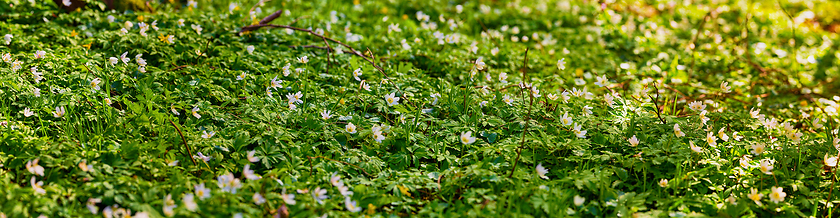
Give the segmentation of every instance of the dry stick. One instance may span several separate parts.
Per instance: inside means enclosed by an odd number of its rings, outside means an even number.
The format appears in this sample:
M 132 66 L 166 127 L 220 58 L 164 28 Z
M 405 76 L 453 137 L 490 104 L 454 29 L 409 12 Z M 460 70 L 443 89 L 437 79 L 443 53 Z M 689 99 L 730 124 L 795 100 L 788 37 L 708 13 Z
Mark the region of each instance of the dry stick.
M 659 93 L 658 89 L 655 83 L 653 83 L 653 85 L 655 89 L 656 94 L 656 98 L 655 99 L 649 94 L 646 95 L 651 98 L 655 105 L 657 117 L 659 118 L 662 123 L 662 124 L 666 124 L 666 121 L 661 117 L 660 112 L 661 114 L 657 101 L 658 101 Z
M 313 45 L 301 45 L 293 46 L 295 45 L 290 45 L 287 47 L 293 48 L 297 47 L 306 48 L 314 48 L 326 50 L 332 51 L 336 51 L 335 50 L 329 47 L 325 47 Z M 354 55 L 358 56 L 358 54 L 352 53 L 345 53 L 348 54 Z
M 257 25 L 250 25 L 242 28 L 240 32 L 251 31 L 264 27 L 282 28 L 305 32 L 335 43 L 339 44 L 351 50 L 350 52 L 357 55 L 361 57 L 366 61 L 372 64 L 376 68 L 384 75 L 388 78 L 388 76 L 381 67 L 375 64 L 372 60 L 356 50 L 350 46 L 340 41 L 318 34 L 311 30 L 295 27 L 285 25 L 263 24 L 259 24 Z
M 266 24 L 281 16 L 282 14 L 282 10 L 279 10 L 271 14 L 263 19 L 259 21 L 259 24 Z
M 523 131 L 521 140 L 520 145 L 517 150 L 517 156 L 514 163 L 513 167 L 510 172 L 508 178 L 512 178 L 512 176 L 516 168 L 518 161 L 521 156 L 521 152 L 524 146 L 525 140 L 525 136 L 526 136 L 530 121 L 530 116 L 533 103 L 533 94 L 529 88 L 528 92 L 530 101 L 528 111 L 528 115 L 526 116 L 525 125 Z M 523 77 L 522 79 L 524 83 L 527 70 L 527 54 L 530 48 L 526 48 L 525 57 L 523 63 Z M 520 93 L 522 90 L 520 88 Z
M 82 64 L 82 66 L 88 70 L 91 74 L 96 74 L 88 68 L 87 64 Z
M 167 70 L 168 71 L 173 71 L 181 69 L 186 67 L 189 65 L 180 65 L 182 66 L 178 66 L 174 68 Z
M 314 171 L 313 163 L 312 162 L 312 158 L 308 158 L 310 167 L 310 171 L 309 176 L 311 176 L 313 171 Z
M 748 64 L 759 70 L 761 72 L 765 74 L 769 72 L 781 72 L 781 70 L 777 69 L 772 69 L 774 68 L 768 69 L 763 67 L 757 63 L 753 62 L 752 60 L 743 58 L 738 58 L 740 59 L 747 62 L 747 64 Z M 747 53 L 749 53 L 748 51 Z
M 611 94 L 615 92 L 611 87 L 610 89 L 610 85 L 606 85 L 602 87 L 606 88 L 609 92 Z M 596 72 L 593 72 L 597 75 L 595 76 L 604 76 L 606 79 L 606 73 L 602 74 L 600 74 Z M 615 78 L 617 81 L 620 76 L 617 75 Z
M 207 43 L 205 43 L 204 49 L 204 53 L 198 54 L 196 55 L 198 55 L 195 60 L 195 65 L 197 65 L 199 61 L 199 58 L 201 58 L 201 56 L 205 56 L 205 61 L 208 57 L 208 56 L 203 54 L 206 54 L 210 43 L 213 39 L 215 37 L 210 37 L 212 38 L 208 39 Z
M 309 156 L 311 157 L 306 157 L 310 159 L 310 161 L 315 158 L 318 158 L 333 161 L 342 163 L 346 165 L 352 166 L 360 170 L 366 175 L 370 177 L 372 177 L 372 175 L 368 173 L 362 168 L 358 166 L 344 161 L 336 160 L 323 156 Z
M 331 68 L 332 64 L 332 59 L 330 58 L 332 53 L 332 49 L 326 40 L 322 38 L 322 39 L 324 43 L 329 49 L 327 49 L 328 54 L 327 57 L 328 61 L 328 65 L 326 73 L 329 74 L 329 69 Z
M 533 103 L 533 93 L 529 90 L 528 89 L 529 99 L 530 99 L 528 112 L 528 116 L 526 116 L 526 121 L 521 140 L 520 145 L 517 150 L 517 157 L 515 161 L 512 169 L 508 177 L 508 178 L 512 178 L 512 174 L 513 174 L 516 168 L 518 161 L 519 160 L 521 156 L 521 152 L 524 146 L 525 140 L 525 136 L 526 136 L 530 121 L 530 116 Z M 521 93 L 521 88 L 520 91 Z
M 833 168 L 832 183 L 829 193 L 828 198 L 826 200 L 827 202 L 831 202 L 831 198 L 833 190 L 835 186 L 836 177 L 836 173 L 837 169 L 835 168 L 834 170 Z M 825 211 L 824 210 L 823 215 L 825 215 Z M 823 216 L 826 217 L 830 217 L 828 216 Z
M 375 67 L 376 65 L 375 60 L 376 62 L 376 57 L 374 56 L 372 51 L 368 48 L 370 47 L 366 47 L 367 54 L 371 57 L 371 65 L 372 63 Z
M 663 87 L 675 92 L 679 94 L 679 95 L 683 97 L 681 99 L 689 100 L 693 100 L 691 98 L 680 91 L 665 84 L 663 84 Z M 656 80 L 653 77 L 649 76 L 646 77 L 649 78 L 653 80 Z
M 317 33 L 311 30 L 285 25 L 280 25 L 266 24 L 272 20 L 268 20 L 265 24 L 252 25 L 246 26 L 241 29 L 240 34 L 243 32 L 256 30 L 265 27 L 282 28 L 305 32 L 314 35 L 323 39 L 327 41 L 331 41 L 349 49 L 351 53 L 361 57 L 366 61 L 370 63 L 386 77 L 386 79 L 390 79 L 387 73 L 385 73 L 384 69 L 379 66 L 375 64 L 374 60 L 365 56 L 360 52 L 356 50 L 352 47 L 342 42 L 325 36 Z M 392 84 L 401 92 L 403 92 L 400 87 L 393 83 Z M 371 55 L 373 54 L 368 48 Z M 408 101 L 408 99 L 405 100 Z
M 335 58 L 335 53 L 332 51 L 336 51 L 335 50 L 331 48 L 331 47 L 327 42 L 325 39 L 324 42 L 327 46 L 330 57 L 331 62 L 336 62 L 336 63 L 336 65 L 340 66 L 341 65 L 337 63 L 338 61 Z
M 194 165 L 197 165 L 196 161 L 194 159 L 189 146 L 188 145 L 186 140 L 181 131 L 175 123 L 170 119 L 169 118 L 170 123 L 175 127 L 181 137 L 185 147 L 186 147 L 189 156 Z
M 297 31 L 303 31 L 321 38 L 325 41 L 331 41 L 347 48 L 354 54 L 361 57 L 366 61 L 370 63 L 384 75 L 386 79 L 390 79 L 387 73 L 385 73 L 384 69 L 374 63 L 375 57 L 373 57 L 374 61 L 359 52 L 352 47 L 342 42 L 325 36 L 314 32 L 312 30 L 289 26 L 287 25 L 281 25 L 267 24 L 272 21 L 278 17 L 282 10 L 278 10 L 278 11 L 267 17 L 260 22 L 260 24 L 246 26 L 242 28 L 239 33 L 256 30 L 265 27 L 282 28 L 289 29 Z M 392 83 L 399 91 L 404 93 L 399 86 L 394 83 Z M 368 51 L 372 56 L 373 54 L 368 47 Z M 404 99 L 407 101 L 411 103 L 408 99 Z
M 391 81 L 388 75 L 380 68 L 378 68 L 382 74 L 386 77 L 386 80 L 390 83 L 401 93 L 403 93 L 402 100 L 411 104 L 413 108 L 417 108 L 416 105 L 405 96 L 405 92 L 395 83 Z M 368 53 L 371 57 L 373 61 L 370 63 L 375 67 L 377 67 L 376 62 L 375 64 L 376 57 L 372 51 L 368 47 L 366 48 Z M 382 60 L 380 57 L 380 61 Z

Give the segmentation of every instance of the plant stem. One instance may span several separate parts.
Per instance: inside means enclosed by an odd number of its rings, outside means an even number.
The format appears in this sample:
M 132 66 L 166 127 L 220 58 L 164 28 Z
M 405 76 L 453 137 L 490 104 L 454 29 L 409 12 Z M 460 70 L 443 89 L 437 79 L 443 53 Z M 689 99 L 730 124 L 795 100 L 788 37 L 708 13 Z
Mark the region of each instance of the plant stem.
M 189 157 L 195 166 L 196 165 L 197 165 L 196 161 L 194 159 L 189 146 L 188 145 L 186 140 L 181 131 L 175 123 L 170 119 L 169 118 L 170 123 L 175 127 L 181 137 L 185 147 L 188 152 Z M 209 169 L 209 166 L 208 167 Z
M 524 146 L 526 134 L 529 126 L 530 120 L 530 116 L 533 103 L 533 94 L 529 88 L 528 92 L 530 101 L 528 110 L 528 114 L 526 117 L 521 140 L 520 145 L 517 149 L 517 156 L 514 162 L 513 168 L 509 174 L 508 178 L 512 178 L 512 176 L 516 168 L 518 162 L 521 156 L 521 151 Z M 529 50 L 530 49 L 526 48 L 524 61 L 523 62 L 523 77 L 522 79 L 524 84 L 526 74 L 527 60 L 527 55 Z M 520 89 L 520 93 L 523 91 Z

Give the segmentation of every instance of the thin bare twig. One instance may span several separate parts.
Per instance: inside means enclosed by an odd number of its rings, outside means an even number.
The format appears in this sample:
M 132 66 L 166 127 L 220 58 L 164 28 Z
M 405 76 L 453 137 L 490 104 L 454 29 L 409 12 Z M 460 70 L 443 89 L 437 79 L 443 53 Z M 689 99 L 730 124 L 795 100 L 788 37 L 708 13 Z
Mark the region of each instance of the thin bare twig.
M 828 197 L 826 200 L 831 203 L 832 193 L 835 186 L 836 177 L 836 173 L 837 169 L 833 169 L 833 174 L 831 179 L 832 181 L 831 186 Z M 823 215 L 825 215 L 825 211 L 824 210 Z M 824 216 L 826 217 L 830 217 L 830 215 L 828 216 Z
M 525 124 L 522 135 L 521 141 L 519 146 L 517 149 L 517 156 L 514 163 L 513 167 L 510 172 L 508 178 L 512 178 L 512 176 L 516 168 L 518 161 L 521 156 L 521 152 L 524 146 L 526 134 L 529 126 L 530 120 L 531 111 L 533 103 L 533 93 L 530 89 L 526 92 L 530 95 L 529 96 L 530 101 L 528 109 L 528 114 L 526 117 Z M 524 84 L 527 70 L 527 55 L 530 48 L 526 48 L 525 55 L 523 63 L 523 76 L 522 80 Z M 520 89 L 520 93 L 521 91 L 523 89 Z
M 281 16 L 282 14 L 282 10 L 279 10 L 271 14 L 263 19 L 259 21 L 259 24 L 266 24 Z
M 328 65 L 326 73 L 329 74 L 329 69 L 331 68 L 332 64 L 332 58 L 331 60 L 332 50 L 333 50 L 326 40 L 327 39 L 322 38 L 322 39 L 324 43 L 327 47 L 328 55 L 327 54 Z
M 662 124 L 666 124 L 666 122 L 661 116 L 661 112 L 657 102 L 658 101 L 659 93 L 658 88 L 654 82 L 653 85 L 655 89 L 656 94 L 656 98 L 652 97 L 650 94 L 647 94 L 652 100 L 655 106 L 656 112 L 657 117 L 659 118 L 662 123 Z
M 406 96 L 405 97 L 405 92 L 395 83 L 391 81 L 389 76 L 381 69 L 383 68 L 378 68 L 380 71 L 385 77 L 387 82 L 392 84 L 401 94 L 402 92 L 402 100 L 412 105 L 412 107 L 417 108 L 411 100 Z M 366 52 L 370 55 L 372 62 L 371 60 L 371 64 L 375 67 L 377 67 L 376 62 L 375 64 L 376 58 L 376 57 L 369 47 L 365 49 L 368 51 Z M 379 61 L 382 61 L 381 57 Z
M 342 42 L 322 35 L 314 32 L 314 31 L 306 29 L 284 25 L 264 24 L 260 24 L 256 25 L 250 25 L 242 28 L 241 33 L 247 31 L 251 31 L 266 27 L 291 29 L 292 30 L 306 32 L 317 37 L 323 38 L 324 40 L 331 41 L 335 43 L 339 44 L 346 48 L 350 49 L 350 53 L 356 54 L 356 55 L 361 57 L 365 60 L 370 63 L 384 75 L 388 78 L 389 77 L 380 66 L 376 65 L 373 60 L 372 60 L 350 46 Z
M 743 58 L 738 58 L 740 59 L 747 62 L 750 65 L 757 69 L 763 73 L 774 72 L 781 72 L 781 70 L 775 69 L 770 68 L 772 69 L 765 68 L 749 59 Z M 748 51 L 747 53 L 749 53 Z
M 362 58 L 369 63 L 375 68 L 390 82 L 390 76 L 379 66 L 375 62 L 375 58 L 369 48 L 367 49 L 371 56 L 370 58 L 364 55 L 352 47 L 342 42 L 323 35 L 319 34 L 312 30 L 295 27 L 287 25 L 279 25 L 264 23 L 242 27 L 239 33 L 240 34 L 243 32 L 256 30 L 264 27 L 277 28 L 282 28 L 305 32 L 320 38 L 325 41 L 330 41 L 338 44 L 350 50 L 350 53 L 354 54 Z M 401 88 L 395 83 L 391 82 L 397 90 L 401 93 L 405 94 Z M 411 101 L 406 98 L 404 100 L 409 103 L 416 108 L 412 101 Z M 275 14 L 279 13 L 279 9 L 278 12 L 273 13 Z M 269 23 L 272 20 L 268 20 Z
M 170 123 L 175 127 L 181 137 L 185 147 L 186 147 L 189 156 L 194 165 L 197 165 L 197 163 L 193 157 L 193 156 L 189 147 L 186 140 L 181 131 L 175 123 L 170 119 L 169 118 Z
M 311 176 L 313 171 L 314 171 L 314 167 L 312 162 L 312 158 L 308 158 L 310 167 L 310 171 L 309 176 Z
M 324 50 L 328 50 L 334 52 L 335 50 L 330 47 L 311 45 L 290 45 L 287 47 L 294 48 L 298 47 L 303 48 L 315 48 Z M 345 54 L 349 54 L 359 56 L 359 54 L 351 53 L 343 53 Z
M 186 67 L 189 65 L 181 65 L 179 66 L 178 66 L 174 68 L 167 70 L 168 71 L 173 71 L 181 69 Z

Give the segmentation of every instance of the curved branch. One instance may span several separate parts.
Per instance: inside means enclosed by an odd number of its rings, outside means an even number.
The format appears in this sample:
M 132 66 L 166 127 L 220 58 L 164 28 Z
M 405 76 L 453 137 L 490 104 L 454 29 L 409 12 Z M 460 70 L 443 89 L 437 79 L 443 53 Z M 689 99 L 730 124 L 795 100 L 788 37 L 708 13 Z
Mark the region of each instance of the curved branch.
M 313 45 L 290 45 L 287 47 L 294 48 L 314 48 L 318 49 L 327 50 L 333 52 L 336 50 L 329 47 Z M 346 54 L 350 54 L 358 56 L 358 54 L 352 53 L 348 53 Z
M 186 140 L 181 131 L 175 123 L 170 119 L 169 118 L 170 123 L 175 127 L 181 137 L 182 140 L 188 152 L 188 154 L 190 158 L 194 165 L 197 165 L 196 161 L 195 161 L 190 149 L 190 148 L 188 145 Z
M 662 124 L 666 124 L 666 122 L 661 116 L 661 112 L 657 102 L 658 102 L 659 95 L 659 91 L 658 88 L 655 83 L 653 83 L 654 89 L 655 87 L 656 96 L 655 98 L 653 97 L 649 94 L 647 94 L 651 99 L 655 105 L 656 113 L 657 116 L 662 123 Z
M 314 32 L 312 30 L 295 27 L 285 25 L 265 24 L 259 24 L 255 25 L 251 25 L 243 27 L 239 33 L 256 30 L 264 27 L 279 28 L 291 29 L 292 30 L 306 32 L 310 34 L 323 39 L 329 41 L 336 43 L 346 48 L 350 49 L 350 53 L 354 54 L 361 57 L 365 60 L 370 63 L 378 70 L 387 78 L 389 77 L 380 66 L 376 65 L 371 59 L 364 55 L 360 52 L 356 50 L 352 47 L 342 42 L 325 36 Z

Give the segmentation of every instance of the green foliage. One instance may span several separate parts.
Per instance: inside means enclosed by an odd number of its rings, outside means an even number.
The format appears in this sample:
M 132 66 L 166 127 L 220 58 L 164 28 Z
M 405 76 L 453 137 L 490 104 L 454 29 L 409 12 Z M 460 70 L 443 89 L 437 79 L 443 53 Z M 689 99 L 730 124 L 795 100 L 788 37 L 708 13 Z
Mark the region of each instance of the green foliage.
M 11 34 L 0 45 L 0 135 L 0 215 L 12 217 L 83 217 L 127 213 L 136 216 L 183 216 L 306 217 L 405 216 L 438 217 L 683 216 L 757 217 L 837 215 L 836 170 L 840 76 L 836 31 L 837 2 L 676 2 L 518 1 L 514 2 L 384 1 L 268 1 L 251 9 L 257 2 L 151 2 L 148 11 L 105 11 L 101 2 L 92 3 L 83 10 L 64 13 L 54 3 L 11 0 L 0 6 L 0 35 Z M 279 10 L 284 14 L 269 23 L 300 28 L 268 27 L 239 33 L 244 28 Z M 315 196 L 324 189 L 326 199 Z M 756 202 L 753 191 L 763 196 Z

